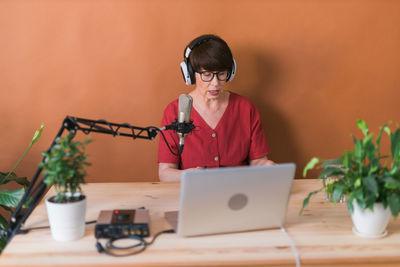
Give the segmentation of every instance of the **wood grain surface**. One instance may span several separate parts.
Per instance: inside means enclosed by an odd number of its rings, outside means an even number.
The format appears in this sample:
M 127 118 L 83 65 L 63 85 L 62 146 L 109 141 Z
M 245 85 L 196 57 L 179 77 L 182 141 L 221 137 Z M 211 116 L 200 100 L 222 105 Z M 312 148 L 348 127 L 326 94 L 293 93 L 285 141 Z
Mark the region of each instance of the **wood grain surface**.
M 52 239 L 49 229 L 35 230 L 25 235 L 16 235 L 6 248 L 0 258 L 0 266 L 161 266 L 190 266 L 199 265 L 216 266 L 220 265 L 235 266 L 295 266 L 295 258 L 288 241 L 281 229 L 275 229 L 197 237 L 183 238 L 173 234 L 161 235 L 145 252 L 133 256 L 117 258 L 98 253 L 95 247 L 94 224 L 87 225 L 85 236 L 79 240 L 68 242 L 59 242 Z M 345 204 L 333 204 L 326 201 L 322 193 L 311 200 L 309 206 L 300 217 L 299 212 L 303 200 L 310 191 L 318 188 L 321 184 L 315 180 L 295 180 L 291 195 L 285 227 L 297 248 L 303 266 L 344 266 L 356 264 L 363 266 L 400 266 L 400 221 L 392 218 L 388 228 L 389 234 L 382 239 L 367 239 L 356 236 L 352 231 L 352 222 Z M 96 219 L 101 210 L 126 209 L 145 207 L 150 210 L 151 224 L 151 235 L 170 228 L 164 217 L 164 211 L 178 210 L 179 198 L 179 183 L 93 183 L 85 186 L 84 191 L 88 197 L 87 221 Z M 48 225 L 47 216 L 43 201 L 34 211 L 25 226 L 27 228 Z

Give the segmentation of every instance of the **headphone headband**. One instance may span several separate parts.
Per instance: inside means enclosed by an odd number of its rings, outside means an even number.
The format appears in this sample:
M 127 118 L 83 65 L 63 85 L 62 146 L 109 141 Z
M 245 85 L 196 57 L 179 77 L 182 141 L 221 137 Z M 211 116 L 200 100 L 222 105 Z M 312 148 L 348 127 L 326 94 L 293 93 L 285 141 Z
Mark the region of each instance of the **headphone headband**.
M 186 59 L 189 59 L 190 54 L 193 49 L 203 43 L 208 41 L 213 40 L 218 41 L 218 39 L 214 37 L 210 36 L 207 36 L 200 39 L 193 44 L 189 44 L 186 49 L 185 51 L 185 55 L 184 55 Z
M 195 84 L 195 73 L 192 66 L 191 65 L 189 57 L 194 48 L 205 42 L 212 40 L 220 41 L 223 40 L 217 37 L 211 36 L 203 36 L 205 37 L 201 38 L 192 44 L 191 42 L 186 48 L 184 54 L 184 61 L 180 63 L 181 70 L 184 80 L 187 85 Z M 236 71 L 236 61 L 232 58 L 233 62 L 232 63 L 232 68 L 230 73 L 229 74 L 227 81 L 228 82 L 232 81 L 235 75 Z

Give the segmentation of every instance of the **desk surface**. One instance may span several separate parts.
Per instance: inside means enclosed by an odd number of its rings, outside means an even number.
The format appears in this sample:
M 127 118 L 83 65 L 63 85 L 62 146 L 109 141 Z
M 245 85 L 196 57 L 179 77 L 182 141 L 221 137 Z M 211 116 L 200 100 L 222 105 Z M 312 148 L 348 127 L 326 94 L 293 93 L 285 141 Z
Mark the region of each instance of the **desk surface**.
M 183 238 L 173 234 L 162 235 L 143 253 L 127 257 L 117 258 L 99 254 L 95 248 L 94 224 L 86 226 L 85 236 L 79 240 L 67 242 L 58 242 L 53 240 L 49 229 L 31 231 L 26 235 L 16 235 L 0 256 L 0 266 L 108 266 L 157 265 L 161 266 L 172 265 L 231 265 L 294 266 L 295 262 L 292 250 L 283 232 L 279 229 L 257 231 L 188 238 Z M 319 188 L 320 182 L 313 180 L 295 180 L 291 195 L 287 217 L 286 229 L 295 244 L 300 255 L 302 266 L 330 266 L 337 265 L 344 266 L 356 263 L 371 266 L 393 265 L 400 266 L 400 221 L 392 218 L 388 228 L 389 234 L 383 239 L 365 239 L 352 234 L 352 223 L 345 204 L 333 204 L 325 201 L 322 193 L 312 199 L 303 216 L 298 215 L 303 200 L 310 191 Z M 95 183 L 86 185 L 83 189 L 88 198 L 86 221 L 96 220 L 100 210 L 130 209 L 144 206 L 150 210 L 152 234 L 171 228 L 164 218 L 164 211 L 177 210 L 179 202 L 179 183 Z M 41 202 L 31 215 L 26 224 L 26 228 L 48 225 L 45 203 Z

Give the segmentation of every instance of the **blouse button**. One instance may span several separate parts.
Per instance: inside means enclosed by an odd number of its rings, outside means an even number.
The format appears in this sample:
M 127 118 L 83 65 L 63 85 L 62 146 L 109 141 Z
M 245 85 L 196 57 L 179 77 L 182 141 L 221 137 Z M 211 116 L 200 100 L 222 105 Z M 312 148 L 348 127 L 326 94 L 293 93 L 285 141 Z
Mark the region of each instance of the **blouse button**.
M 215 132 L 214 134 L 213 132 L 212 137 L 214 137 L 215 139 L 216 135 Z
M 216 161 L 218 161 L 218 157 L 217 156 L 213 159 Z

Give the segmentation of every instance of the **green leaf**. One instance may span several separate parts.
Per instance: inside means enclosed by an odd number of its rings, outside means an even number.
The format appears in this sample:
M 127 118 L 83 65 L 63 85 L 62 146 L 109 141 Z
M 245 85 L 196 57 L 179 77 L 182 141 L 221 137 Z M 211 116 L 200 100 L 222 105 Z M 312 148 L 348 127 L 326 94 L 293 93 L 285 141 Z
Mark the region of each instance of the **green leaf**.
M 337 158 L 333 159 L 327 160 L 322 163 L 322 166 L 323 168 L 331 166 L 335 166 L 340 167 L 338 166 L 342 167 L 343 165 L 341 159 L 342 158 Z
M 388 126 L 391 122 L 390 121 L 386 123 L 380 128 L 380 131 L 376 140 L 377 147 L 377 151 L 379 151 L 380 147 L 381 138 L 384 130 L 388 130 L 390 133 L 390 128 L 389 130 Z
M 25 186 L 29 186 L 30 183 L 28 179 L 26 178 L 28 177 L 14 177 L 16 178 L 11 178 L 11 181 L 13 181 L 19 184 L 20 185 Z
M 320 159 L 319 158 L 313 157 L 306 165 L 303 171 L 303 177 L 306 177 L 306 175 L 308 171 L 309 170 L 313 169 L 320 161 Z
M 395 158 L 399 158 L 400 156 L 400 128 L 398 129 L 397 129 L 395 133 L 391 136 L 391 149 L 392 157 Z
M 344 187 L 340 185 L 335 185 L 337 186 L 334 186 L 333 194 L 332 195 L 332 199 L 334 203 L 337 203 L 343 195 L 343 193 Z
M 0 230 L 7 230 L 8 228 L 8 223 L 6 219 L 0 214 Z
M 374 176 L 370 176 L 363 179 L 362 180 L 363 184 L 368 192 L 374 195 L 374 196 L 378 196 L 378 185 Z
M 353 135 L 351 135 L 351 136 L 353 140 L 354 145 L 357 141 L 356 137 Z
M 362 133 L 363 131 L 364 136 L 367 136 L 368 132 L 368 126 L 364 120 L 358 119 L 360 120 L 357 120 L 356 124 L 359 129 L 361 129 Z
M 329 166 L 331 167 L 327 167 L 322 170 L 319 176 L 319 178 L 330 178 L 328 177 L 343 175 L 344 173 L 344 172 L 343 168 L 339 166 L 340 167 Z
M 12 208 L 5 206 L 0 206 L 1 207 L 5 210 L 10 212 L 11 214 L 13 210 L 12 209 Z
M 363 192 L 361 188 L 358 188 L 352 191 L 352 197 L 359 202 L 360 201 L 362 202 L 364 198 L 364 196 Z
M 395 176 L 396 174 L 400 169 L 398 165 L 393 165 L 393 166 L 389 173 L 390 173 L 391 176 Z
M 15 190 L 10 190 L 4 189 L 0 191 L 0 205 L 11 207 L 15 208 L 19 203 L 24 194 L 25 190 L 22 188 Z
M 10 174 L 9 176 L 8 173 L 6 173 L 0 172 L 0 185 L 2 185 L 8 183 L 9 181 L 7 177 L 12 175 Z M 13 172 L 12 174 L 14 174 Z
M 368 207 L 367 202 L 366 202 L 362 199 L 358 198 L 357 201 L 357 202 L 359 205 L 361 209 L 366 209 Z
M 368 142 L 364 142 L 365 153 L 368 158 L 369 159 L 371 163 L 377 164 L 380 163 L 376 161 L 376 148 L 372 141 L 370 140 L 366 141 Z
M 353 197 L 352 193 L 350 193 L 349 196 L 349 198 L 347 202 L 347 207 L 350 213 L 352 214 L 354 210 L 353 203 L 354 198 Z
M 355 148 L 354 155 L 357 160 L 362 160 L 363 158 L 363 146 L 361 140 L 358 140 L 355 144 Z
M 29 181 L 28 181 L 27 177 L 17 177 L 15 173 L 14 172 L 10 174 L 7 178 L 7 173 L 0 172 L 0 176 L 1 184 L 6 184 L 9 182 L 15 182 L 19 184 L 24 186 L 28 186 L 29 185 Z
M 305 207 L 308 206 L 309 202 L 311 197 L 316 194 L 322 190 L 322 187 L 321 189 L 314 191 L 308 194 L 308 196 L 304 199 L 303 204 L 303 205 L 300 211 L 300 215 L 301 215 Z
M 354 185 L 356 188 L 360 187 L 362 183 L 361 179 L 362 178 L 358 177 L 355 182 Z
M 384 183 L 385 188 L 390 189 L 400 189 L 400 181 L 397 180 L 392 177 L 385 177 L 384 179 L 385 185 Z
M 374 195 L 370 194 L 368 194 L 365 200 L 365 202 L 366 208 L 371 209 L 369 210 L 374 211 L 374 205 L 377 201 L 377 199 Z
M 354 154 L 352 151 L 347 151 L 341 156 L 341 160 L 345 168 L 349 169 L 350 168 L 351 168 L 352 161 Z
M 1 236 L 0 237 L 0 254 L 1 254 L 6 244 L 6 238 Z
M 368 174 L 369 175 L 371 175 L 379 171 L 380 167 L 380 164 L 378 160 L 376 159 L 372 161 L 371 160 L 370 168 Z
M 369 141 L 370 143 L 374 134 L 372 133 L 370 134 L 368 134 L 363 140 L 363 144 L 366 145 Z
M 389 196 L 389 202 L 388 200 L 390 207 L 391 211 L 393 216 L 396 217 L 398 216 L 400 209 L 400 198 L 398 194 L 394 193 Z
M 33 137 L 31 141 L 31 144 L 33 144 L 38 141 L 42 133 L 44 126 L 44 124 L 42 123 L 39 130 L 36 130 Z
M 390 138 L 391 134 L 392 136 L 392 134 L 389 128 L 387 127 L 385 127 L 384 130 Z

